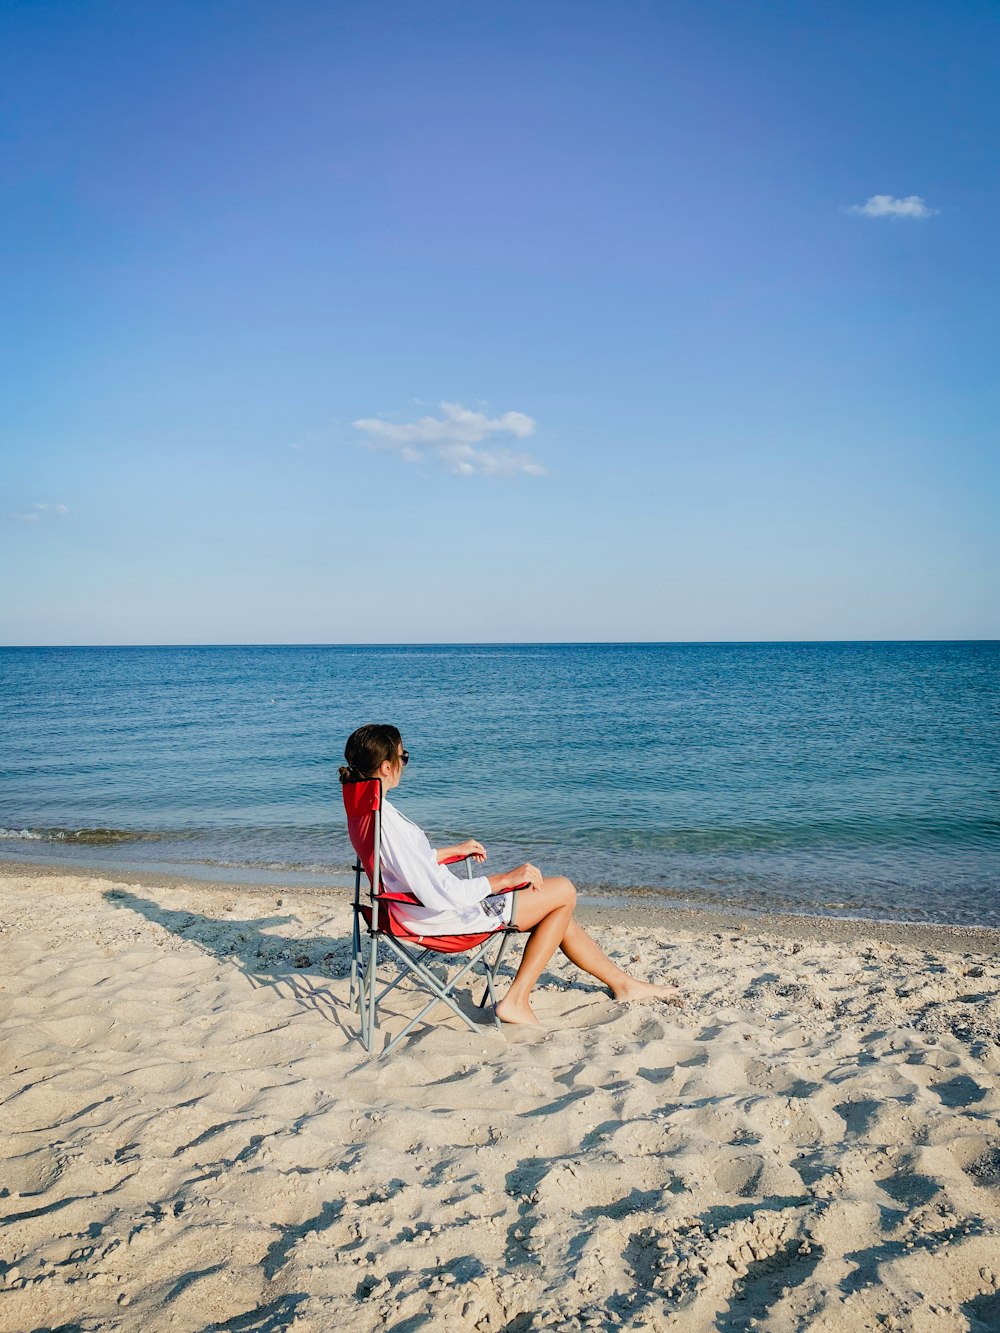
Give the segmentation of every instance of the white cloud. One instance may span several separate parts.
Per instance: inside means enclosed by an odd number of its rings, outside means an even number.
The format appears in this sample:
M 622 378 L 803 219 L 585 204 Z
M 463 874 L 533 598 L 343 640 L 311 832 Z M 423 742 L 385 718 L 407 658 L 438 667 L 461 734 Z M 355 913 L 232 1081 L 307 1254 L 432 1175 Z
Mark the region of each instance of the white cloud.
M 847 211 L 854 214 L 871 218 L 900 218 L 923 219 L 936 215 L 939 210 L 928 207 L 924 199 L 916 195 L 899 198 L 886 194 L 872 195 L 864 205 L 853 205 Z
M 527 438 L 536 431 L 536 421 L 525 413 L 509 411 L 498 417 L 489 417 L 483 412 L 471 411 L 460 404 L 443 401 L 440 406 L 442 417 L 424 416 L 413 422 L 398 423 L 376 418 L 359 419 L 352 424 L 366 435 L 370 446 L 396 452 L 404 461 L 414 463 L 431 457 L 456 475 L 509 475 L 517 473 L 542 476 L 546 470 L 543 464 L 530 454 L 516 451 L 503 445 L 484 448 L 475 447 L 499 437 Z
M 48 517 L 61 517 L 69 513 L 69 507 L 61 503 L 35 503 L 29 511 L 12 514 L 11 517 L 27 522 L 36 522 Z

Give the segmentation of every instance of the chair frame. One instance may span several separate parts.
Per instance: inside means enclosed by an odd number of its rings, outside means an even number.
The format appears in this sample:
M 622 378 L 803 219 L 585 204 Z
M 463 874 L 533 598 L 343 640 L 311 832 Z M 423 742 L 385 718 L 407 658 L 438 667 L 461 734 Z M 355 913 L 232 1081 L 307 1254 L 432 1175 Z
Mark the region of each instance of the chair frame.
M 355 874 L 352 952 L 350 983 L 350 1006 L 358 1012 L 361 1042 L 371 1055 L 379 1022 L 379 1005 L 400 982 L 410 976 L 418 987 L 430 992 L 430 999 L 377 1054 L 389 1055 L 438 1004 L 445 1004 L 473 1033 L 481 1030 L 458 1005 L 452 991 L 470 970 L 481 962 L 487 984 L 478 1007 L 495 1006 L 497 975 L 511 935 L 520 933 L 511 925 L 502 925 L 482 939 L 482 932 L 469 936 L 471 943 L 466 947 L 435 948 L 434 936 L 420 936 L 418 946 L 395 932 L 391 911 L 392 902 L 418 902 L 412 895 L 386 894 L 381 877 L 381 813 L 384 791 L 379 779 L 379 800 L 374 812 L 374 854 L 370 879 L 358 851 L 353 868 Z M 455 974 L 443 982 L 430 968 L 427 959 L 468 952 L 468 957 Z M 388 959 L 400 970 L 393 979 L 382 985 L 379 975 L 380 945 L 385 943 Z M 473 878 L 472 856 L 451 858 L 442 864 L 465 863 L 468 877 Z M 362 901 L 362 876 L 369 880 L 368 902 Z M 494 1011 L 492 1021 L 498 1030 L 502 1026 Z M 364 936 L 368 937 L 367 952 L 364 946 Z M 489 958 L 495 946 L 495 957 Z

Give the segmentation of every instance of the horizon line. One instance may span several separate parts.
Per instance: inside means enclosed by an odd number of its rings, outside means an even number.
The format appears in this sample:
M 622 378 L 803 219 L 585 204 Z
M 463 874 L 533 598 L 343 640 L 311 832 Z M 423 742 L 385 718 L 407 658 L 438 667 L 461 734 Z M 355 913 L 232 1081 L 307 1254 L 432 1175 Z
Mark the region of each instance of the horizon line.
M 197 648 L 209 649 L 230 648 L 346 648 L 391 648 L 566 647 L 701 646 L 766 646 L 819 645 L 1000 643 L 1000 637 L 970 637 L 959 638 L 844 638 L 734 639 L 542 640 L 436 640 L 414 641 L 266 641 L 111 643 L 20 643 L 0 644 L 0 651 L 13 651 L 47 649 L 118 649 L 141 650 Z

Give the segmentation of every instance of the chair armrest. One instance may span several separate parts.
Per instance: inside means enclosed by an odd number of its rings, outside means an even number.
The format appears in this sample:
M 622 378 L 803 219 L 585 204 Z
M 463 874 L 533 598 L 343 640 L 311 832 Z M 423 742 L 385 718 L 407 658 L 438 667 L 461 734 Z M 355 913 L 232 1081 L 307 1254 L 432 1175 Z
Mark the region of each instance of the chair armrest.
M 420 899 L 411 893 L 402 891 L 387 892 L 383 890 L 382 892 L 371 896 L 377 901 L 384 901 L 402 903 L 409 905 L 422 906 Z
M 456 856 L 447 858 L 439 862 L 439 864 L 448 865 L 457 863 L 466 862 L 473 858 L 471 853 L 464 856 Z

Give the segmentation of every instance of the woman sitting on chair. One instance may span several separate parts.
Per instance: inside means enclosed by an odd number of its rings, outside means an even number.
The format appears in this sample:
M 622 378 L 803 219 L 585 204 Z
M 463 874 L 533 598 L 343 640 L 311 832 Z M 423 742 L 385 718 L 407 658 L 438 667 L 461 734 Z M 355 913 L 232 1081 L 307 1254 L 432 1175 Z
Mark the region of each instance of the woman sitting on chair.
M 573 917 L 577 889 L 565 876 L 545 877 L 537 867 L 527 863 L 507 872 L 462 881 L 445 868 L 443 861 L 471 855 L 478 862 L 486 861 L 486 849 L 475 838 L 451 847 L 432 849 L 425 834 L 384 798 L 381 811 L 381 874 L 387 890 L 407 890 L 421 901 L 422 907 L 399 905 L 399 915 L 413 931 L 426 935 L 468 934 L 498 929 L 507 924 L 529 935 L 519 967 L 505 997 L 495 1006 L 498 1019 L 509 1024 L 538 1024 L 528 999 L 534 986 L 557 947 L 576 965 L 608 987 L 617 1001 L 679 1001 L 678 989 L 635 979 L 617 967 Z M 361 727 L 350 736 L 344 749 L 348 767 L 340 769 L 341 782 L 380 778 L 385 793 L 398 786 L 409 757 L 396 726 L 375 724 Z

